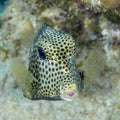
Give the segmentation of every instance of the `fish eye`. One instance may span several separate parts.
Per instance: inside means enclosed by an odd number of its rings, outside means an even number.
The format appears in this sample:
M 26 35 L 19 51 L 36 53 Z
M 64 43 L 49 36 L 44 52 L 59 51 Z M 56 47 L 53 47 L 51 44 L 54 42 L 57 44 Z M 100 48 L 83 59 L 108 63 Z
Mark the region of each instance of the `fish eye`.
M 39 57 L 44 60 L 46 59 L 46 55 L 43 49 L 42 48 L 38 48 Z

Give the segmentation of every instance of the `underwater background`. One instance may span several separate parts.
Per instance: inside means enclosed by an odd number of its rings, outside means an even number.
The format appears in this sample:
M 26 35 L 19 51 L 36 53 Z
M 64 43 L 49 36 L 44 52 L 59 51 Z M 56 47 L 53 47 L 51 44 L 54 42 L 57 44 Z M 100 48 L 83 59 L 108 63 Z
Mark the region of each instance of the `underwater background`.
M 54 0 L 4 0 L 0 0 L 0 120 L 65 120 L 120 120 L 120 1 L 118 0 L 60 0 L 62 1 Z M 102 53 L 102 60 L 99 64 L 99 68 L 97 73 L 97 77 L 91 81 L 86 81 L 84 84 L 84 88 L 80 94 L 77 98 L 70 102 L 64 101 L 49 101 L 43 100 L 33 101 L 26 98 L 22 95 L 22 92 L 16 84 L 15 79 L 11 73 L 11 64 L 10 62 L 12 58 L 17 58 L 24 62 L 24 64 L 27 68 L 28 62 L 29 50 L 20 44 L 21 36 L 18 34 L 26 17 L 30 18 L 34 27 L 37 32 L 39 23 L 46 23 L 54 27 L 55 29 L 69 33 L 75 38 L 77 44 L 76 57 L 76 65 L 77 63 L 80 67 L 84 61 L 91 51 L 96 50 L 99 48 Z

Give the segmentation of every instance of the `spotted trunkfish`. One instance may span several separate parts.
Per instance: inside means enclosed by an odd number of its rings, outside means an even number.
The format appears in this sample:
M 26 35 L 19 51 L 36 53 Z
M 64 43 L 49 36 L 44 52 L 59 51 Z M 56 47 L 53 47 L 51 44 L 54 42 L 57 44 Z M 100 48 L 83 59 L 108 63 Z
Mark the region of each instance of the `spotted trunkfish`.
M 71 35 L 64 32 L 61 32 L 46 24 L 42 24 L 39 29 L 37 33 L 36 34 L 34 28 L 32 25 L 31 21 L 27 18 L 23 25 L 22 29 L 20 33 L 21 37 L 21 43 L 28 48 L 30 48 L 29 56 L 29 60 L 28 71 L 21 62 L 16 59 L 13 59 L 12 66 L 12 72 L 15 77 L 17 80 L 18 84 L 22 90 L 25 97 L 29 99 L 36 100 L 60 100 L 62 99 L 67 101 L 71 101 L 78 96 L 83 87 L 83 80 L 85 76 L 83 73 L 84 73 L 86 69 L 88 74 L 92 70 L 91 67 L 87 67 L 92 63 L 95 63 L 96 57 L 94 53 L 95 58 L 94 56 L 93 58 L 93 52 L 88 58 L 84 63 L 84 64 L 80 69 L 76 67 L 75 60 L 76 45 L 75 41 Z M 94 66 L 94 64 L 91 65 Z

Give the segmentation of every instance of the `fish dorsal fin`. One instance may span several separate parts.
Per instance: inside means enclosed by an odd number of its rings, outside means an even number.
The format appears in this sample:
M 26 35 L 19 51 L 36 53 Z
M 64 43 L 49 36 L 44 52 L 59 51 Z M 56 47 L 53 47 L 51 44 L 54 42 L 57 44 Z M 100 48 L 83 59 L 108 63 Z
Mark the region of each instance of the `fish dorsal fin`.
M 84 76 L 85 74 L 84 79 L 85 84 L 88 83 L 93 83 L 97 82 L 100 70 L 101 70 L 100 65 L 102 62 L 102 53 L 100 49 L 95 49 L 97 50 L 93 50 L 92 53 L 91 51 L 88 57 L 83 63 L 83 65 L 78 68 L 80 71 L 84 71 Z
M 12 73 L 16 80 L 16 82 L 20 89 L 22 89 L 24 96 L 30 99 L 32 99 L 33 94 L 32 87 L 31 83 L 34 81 L 37 82 L 37 81 L 34 77 L 25 67 L 22 63 L 21 61 L 20 63 L 20 61 L 16 59 L 12 59 L 11 62 L 11 69 Z
M 31 21 L 30 18 L 26 18 L 21 24 L 19 29 L 18 27 L 19 30 L 18 35 L 20 38 L 22 46 L 23 44 L 26 48 L 30 48 L 36 36 L 36 33 Z

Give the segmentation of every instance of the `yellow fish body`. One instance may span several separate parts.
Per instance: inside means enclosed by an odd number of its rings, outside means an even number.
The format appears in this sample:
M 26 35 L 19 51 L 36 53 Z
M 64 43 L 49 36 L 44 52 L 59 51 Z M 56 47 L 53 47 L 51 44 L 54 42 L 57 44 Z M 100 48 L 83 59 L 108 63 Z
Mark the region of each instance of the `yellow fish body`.
M 37 36 L 31 48 L 30 47 L 29 67 L 29 71 L 37 80 L 37 82 L 34 81 L 34 79 L 31 83 L 31 87 L 33 91 L 32 94 L 32 99 L 49 99 L 53 100 L 60 99 L 71 99 L 78 95 L 82 88 L 82 81 L 79 72 L 76 67 L 75 64 L 74 55 L 75 57 L 75 51 L 76 47 L 75 42 L 71 35 L 61 32 L 58 31 L 54 29 L 50 26 L 45 24 L 44 23 L 39 31 Z

